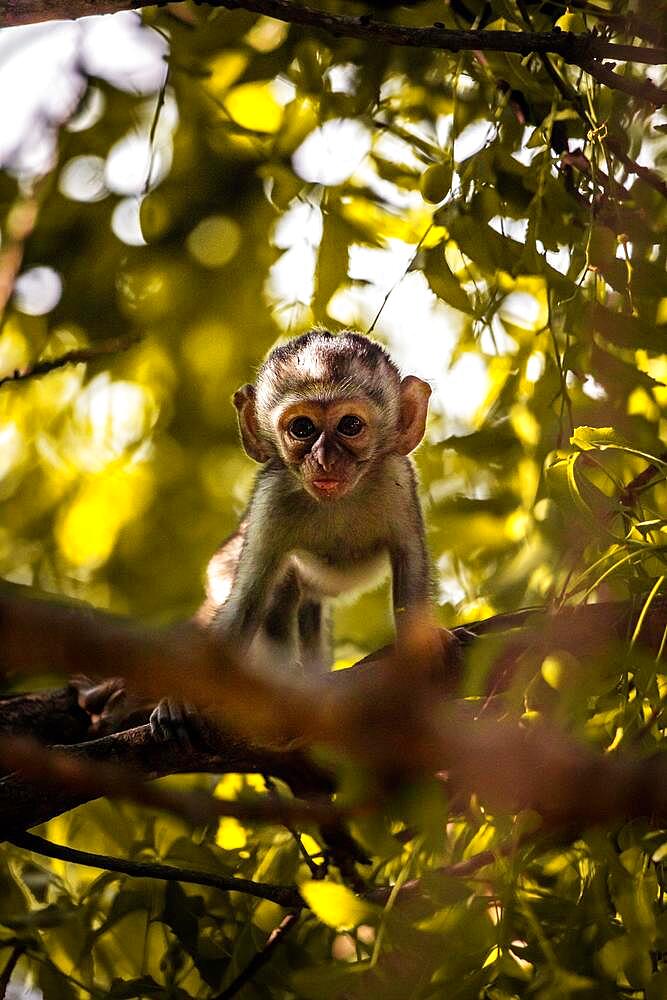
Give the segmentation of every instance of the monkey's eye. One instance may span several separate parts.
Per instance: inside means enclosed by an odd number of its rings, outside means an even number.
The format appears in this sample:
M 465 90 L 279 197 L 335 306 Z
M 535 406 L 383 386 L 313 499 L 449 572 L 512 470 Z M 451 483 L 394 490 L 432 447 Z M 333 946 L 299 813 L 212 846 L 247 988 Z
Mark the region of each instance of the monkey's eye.
M 347 437 L 354 437 L 361 433 L 365 426 L 363 421 L 358 416 L 349 414 L 342 417 L 337 426 L 337 431 L 341 434 Z
M 289 425 L 288 429 L 291 436 L 299 440 L 305 440 L 312 436 L 315 432 L 316 428 L 312 420 L 305 416 L 300 416 L 293 419 Z

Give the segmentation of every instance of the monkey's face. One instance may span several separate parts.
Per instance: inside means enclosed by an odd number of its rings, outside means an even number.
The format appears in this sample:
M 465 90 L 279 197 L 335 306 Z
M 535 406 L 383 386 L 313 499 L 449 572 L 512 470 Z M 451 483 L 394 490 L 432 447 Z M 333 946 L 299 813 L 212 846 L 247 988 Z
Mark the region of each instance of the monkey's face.
M 304 400 L 287 407 L 277 415 L 276 436 L 279 450 L 286 465 L 300 480 L 305 490 L 319 502 L 332 502 L 352 492 L 361 480 L 377 447 L 379 416 L 370 402 L 363 399 L 347 399 L 327 402 Z

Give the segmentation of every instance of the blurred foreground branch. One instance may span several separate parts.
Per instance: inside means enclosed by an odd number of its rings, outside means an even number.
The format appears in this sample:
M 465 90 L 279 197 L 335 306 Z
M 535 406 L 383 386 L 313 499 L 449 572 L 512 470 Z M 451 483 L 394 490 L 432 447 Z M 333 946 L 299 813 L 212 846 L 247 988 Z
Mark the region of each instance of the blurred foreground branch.
M 476 793 L 493 809 L 512 811 L 529 808 L 539 813 L 548 827 L 580 827 L 609 820 L 648 815 L 667 820 L 667 755 L 644 758 L 629 752 L 602 753 L 546 722 L 525 730 L 511 714 L 499 720 L 496 706 L 454 698 L 467 654 L 457 649 L 450 633 L 415 627 L 398 648 L 388 647 L 350 669 L 307 683 L 289 682 L 283 675 L 245 670 L 228 651 L 214 644 L 206 632 L 190 625 L 168 630 L 147 629 L 93 610 L 12 596 L 0 600 L 0 654 L 5 672 L 35 669 L 124 671 L 129 687 L 156 700 L 167 692 L 196 701 L 214 727 L 203 748 L 156 743 L 145 725 L 59 749 L 58 767 L 66 754 L 74 764 L 119 764 L 148 779 L 175 772 L 257 772 L 284 779 L 298 797 L 328 796 L 332 780 L 308 760 L 302 750 L 322 744 L 375 771 L 382 789 L 423 775 L 441 773 L 453 797 Z M 610 656 L 638 618 L 628 604 L 603 604 L 561 609 L 557 614 L 531 610 L 470 625 L 463 635 L 478 650 L 487 642 L 493 655 L 484 685 L 487 696 L 505 689 L 526 658 L 566 649 L 581 658 Z M 47 766 L 29 767 L 30 752 L 18 753 L 27 773 L 15 772 L 0 781 L 0 803 L 8 829 L 30 827 L 97 795 L 123 791 L 108 772 L 73 768 L 68 784 L 66 767 L 49 780 Z M 638 641 L 654 649 L 667 621 L 667 602 L 655 601 L 644 616 Z M 73 712 L 75 737 L 89 692 L 75 699 L 50 695 L 62 718 Z M 5 735 L 27 731 L 14 701 L 14 724 L 4 726 Z M 262 819 L 283 823 L 286 815 L 273 804 Z M 35 695 L 24 696 L 34 716 Z M 329 818 L 312 808 L 313 822 Z

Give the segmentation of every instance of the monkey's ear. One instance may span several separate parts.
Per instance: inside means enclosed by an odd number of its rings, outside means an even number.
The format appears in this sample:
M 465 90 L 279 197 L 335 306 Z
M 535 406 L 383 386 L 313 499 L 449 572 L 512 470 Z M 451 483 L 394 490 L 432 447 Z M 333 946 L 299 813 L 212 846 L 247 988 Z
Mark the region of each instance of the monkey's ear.
M 424 381 L 414 376 L 407 376 L 400 383 L 400 409 L 398 425 L 399 434 L 396 449 L 399 454 L 407 455 L 419 444 L 424 434 L 428 409 L 428 403 L 432 388 Z
M 259 436 L 255 404 L 255 388 L 247 383 L 234 393 L 233 402 L 237 410 L 239 428 L 243 445 L 247 454 L 256 461 L 262 463 L 266 462 L 271 457 Z

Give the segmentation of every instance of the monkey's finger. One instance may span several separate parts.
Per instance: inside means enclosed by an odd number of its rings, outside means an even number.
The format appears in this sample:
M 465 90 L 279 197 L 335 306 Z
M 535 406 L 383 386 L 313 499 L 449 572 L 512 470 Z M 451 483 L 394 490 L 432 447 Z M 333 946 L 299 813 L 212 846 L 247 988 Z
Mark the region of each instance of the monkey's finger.
M 189 751 L 193 750 L 188 721 L 194 711 L 194 707 L 185 703 L 167 698 L 168 701 L 170 714 L 170 724 L 172 735 L 178 742 L 183 750 Z M 192 708 L 192 712 L 188 711 Z
M 163 698 L 153 710 L 150 715 L 149 722 L 153 738 L 158 742 L 170 742 L 174 737 L 171 722 L 171 715 L 169 701 L 167 698 Z
M 149 721 L 153 737 L 159 742 L 178 742 L 182 749 L 187 752 L 192 751 L 192 742 L 190 736 L 186 709 L 184 705 L 176 699 L 168 698 L 163 698 L 152 712 Z

